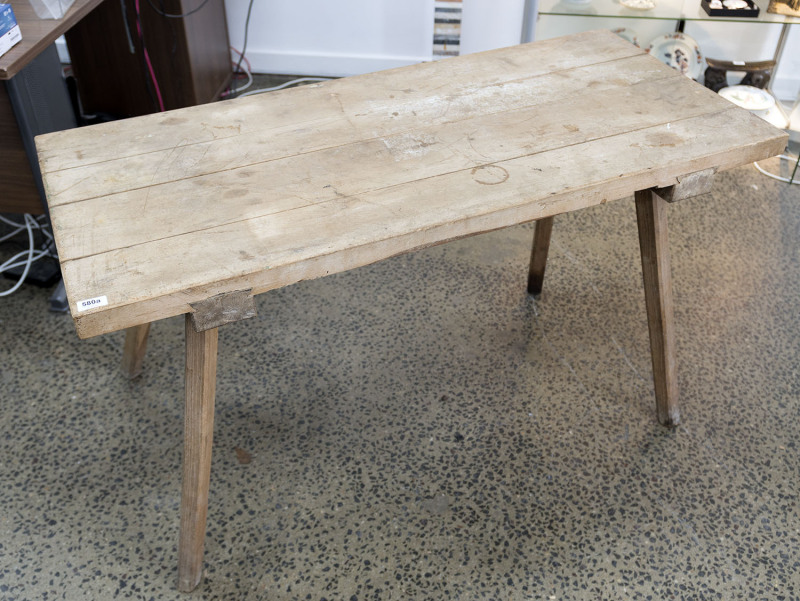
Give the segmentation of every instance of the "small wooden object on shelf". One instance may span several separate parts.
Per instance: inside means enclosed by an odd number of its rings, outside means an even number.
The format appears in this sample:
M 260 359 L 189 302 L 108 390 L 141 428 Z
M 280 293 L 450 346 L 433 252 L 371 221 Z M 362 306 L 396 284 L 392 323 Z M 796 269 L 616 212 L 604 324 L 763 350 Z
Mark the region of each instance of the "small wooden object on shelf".
M 800 17 L 800 0 L 770 0 L 767 12 L 769 13 L 785 15 L 785 16 Z
M 727 86 L 727 71 L 746 73 L 739 85 L 748 85 L 762 89 L 767 89 L 776 65 L 774 60 L 752 62 L 736 61 L 725 61 L 706 57 L 707 66 L 704 79 L 704 86 L 716 92 Z

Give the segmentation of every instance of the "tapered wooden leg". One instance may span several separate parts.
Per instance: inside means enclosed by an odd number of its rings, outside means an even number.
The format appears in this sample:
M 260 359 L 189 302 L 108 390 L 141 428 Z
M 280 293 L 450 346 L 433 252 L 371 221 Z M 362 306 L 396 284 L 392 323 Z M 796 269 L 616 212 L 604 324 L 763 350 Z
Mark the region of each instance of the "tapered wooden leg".
M 553 217 L 548 217 L 538 220 L 536 223 L 532 248 L 527 291 L 533 295 L 537 295 L 541 293 L 548 254 L 553 223 Z
M 184 450 L 179 550 L 179 591 L 190 592 L 199 584 L 202 575 L 203 549 L 206 526 L 212 447 L 218 332 L 217 328 L 196 332 L 188 313 L 185 326 L 186 334 L 185 410 Z
M 142 373 L 142 364 L 146 350 L 148 337 L 150 328 L 150 323 L 132 327 L 126 330 L 126 335 L 121 368 L 124 375 L 129 379 L 133 379 Z
M 680 418 L 679 411 L 673 309 L 666 207 L 667 203 L 651 190 L 636 192 L 635 197 L 647 315 L 649 331 L 658 419 L 662 425 L 671 427 L 678 425 Z

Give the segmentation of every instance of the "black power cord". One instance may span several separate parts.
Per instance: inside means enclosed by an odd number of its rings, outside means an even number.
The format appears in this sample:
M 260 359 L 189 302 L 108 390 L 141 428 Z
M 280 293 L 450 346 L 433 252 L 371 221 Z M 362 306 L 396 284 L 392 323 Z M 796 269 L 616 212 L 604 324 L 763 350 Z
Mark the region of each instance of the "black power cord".
M 251 12 L 253 5 L 253 0 L 250 0 L 248 7 L 245 25 L 243 47 L 238 61 L 235 68 L 234 73 L 241 73 L 241 65 L 243 60 L 245 56 L 248 40 L 249 22 L 250 22 Z
M 167 13 L 155 6 L 152 0 L 147 0 L 153 10 L 162 17 L 178 19 L 187 17 L 199 11 L 205 7 L 209 0 L 204 0 L 201 5 L 185 13 L 179 14 L 175 14 Z

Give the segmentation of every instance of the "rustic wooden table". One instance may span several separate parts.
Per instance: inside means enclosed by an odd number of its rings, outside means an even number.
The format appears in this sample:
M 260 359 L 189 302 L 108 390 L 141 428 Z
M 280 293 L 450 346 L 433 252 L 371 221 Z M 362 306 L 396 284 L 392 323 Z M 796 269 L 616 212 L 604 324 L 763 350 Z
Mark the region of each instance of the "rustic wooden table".
M 678 422 L 674 337 L 665 203 L 707 191 L 712 173 L 782 152 L 787 135 L 669 68 L 610 32 L 596 31 L 551 40 L 129 120 L 47 135 L 37 140 L 63 274 L 79 336 L 84 338 L 129 327 L 123 367 L 129 376 L 140 370 L 150 321 L 186 314 L 186 401 L 184 475 L 179 552 L 179 588 L 191 591 L 200 581 L 209 483 L 218 326 L 256 314 L 252 296 L 302 280 L 339 272 L 448 240 L 536 220 L 529 284 L 530 293 L 540 292 L 553 216 L 635 194 L 659 421 L 668 426 Z

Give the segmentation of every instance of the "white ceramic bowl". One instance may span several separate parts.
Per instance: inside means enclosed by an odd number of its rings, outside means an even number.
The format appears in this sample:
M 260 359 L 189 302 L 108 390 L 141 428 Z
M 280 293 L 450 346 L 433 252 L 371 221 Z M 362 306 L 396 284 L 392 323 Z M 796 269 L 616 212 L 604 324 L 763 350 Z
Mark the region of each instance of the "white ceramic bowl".
M 764 118 L 776 104 L 775 98 L 771 94 L 764 90 L 752 86 L 742 85 L 736 85 L 723 88 L 719 91 L 720 95 L 735 104 L 750 111 L 756 115 Z

